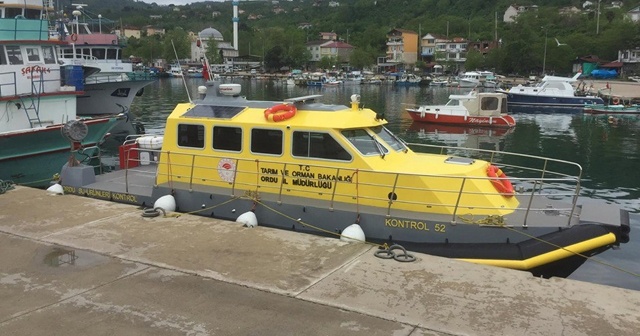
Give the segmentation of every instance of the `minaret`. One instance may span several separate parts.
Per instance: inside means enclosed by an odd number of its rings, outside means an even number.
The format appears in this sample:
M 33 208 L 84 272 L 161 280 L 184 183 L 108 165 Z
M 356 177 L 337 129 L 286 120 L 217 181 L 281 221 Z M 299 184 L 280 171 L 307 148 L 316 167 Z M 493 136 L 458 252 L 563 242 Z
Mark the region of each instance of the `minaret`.
M 233 20 L 232 18 L 233 24 L 233 41 L 234 39 L 233 46 L 233 47 L 237 52 L 238 48 L 238 24 L 239 20 L 238 15 L 238 10 L 239 0 L 234 0 L 233 2 L 232 0 L 233 10 Z

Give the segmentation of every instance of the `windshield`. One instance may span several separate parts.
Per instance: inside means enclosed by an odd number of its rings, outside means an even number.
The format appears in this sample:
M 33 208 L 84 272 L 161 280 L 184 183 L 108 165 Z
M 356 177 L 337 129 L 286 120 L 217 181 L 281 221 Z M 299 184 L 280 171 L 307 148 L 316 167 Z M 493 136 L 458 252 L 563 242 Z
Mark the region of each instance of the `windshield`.
M 353 129 L 349 130 L 345 130 L 341 132 L 344 137 L 361 153 L 364 155 L 377 155 L 384 154 L 388 152 L 388 150 L 378 142 L 364 129 Z
M 371 128 L 372 131 L 380 138 L 391 148 L 396 151 L 401 151 L 407 149 L 403 142 L 387 129 L 381 126 Z

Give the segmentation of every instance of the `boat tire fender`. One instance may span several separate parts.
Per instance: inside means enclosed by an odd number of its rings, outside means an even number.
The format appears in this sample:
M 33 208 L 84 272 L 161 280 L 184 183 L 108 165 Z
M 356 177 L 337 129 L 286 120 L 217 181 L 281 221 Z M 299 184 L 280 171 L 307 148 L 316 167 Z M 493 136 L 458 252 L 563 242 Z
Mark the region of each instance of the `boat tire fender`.
M 264 111 L 265 120 L 277 122 L 287 120 L 291 118 L 295 115 L 297 111 L 296 107 L 292 104 L 280 104 L 270 107 Z
M 70 39 L 74 42 L 76 42 L 78 38 L 77 34 L 75 33 L 74 33 L 70 35 Z
M 513 186 L 511 182 L 507 178 L 503 171 L 497 167 L 493 165 L 489 165 L 487 169 L 487 175 L 497 191 L 504 196 L 511 197 L 515 194 Z

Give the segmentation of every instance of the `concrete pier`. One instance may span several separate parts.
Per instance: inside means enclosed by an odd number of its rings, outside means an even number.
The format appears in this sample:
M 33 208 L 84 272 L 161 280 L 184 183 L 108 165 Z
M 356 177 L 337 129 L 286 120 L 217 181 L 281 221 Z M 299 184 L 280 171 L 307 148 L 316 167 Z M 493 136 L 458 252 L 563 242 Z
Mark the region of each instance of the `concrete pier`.
M 376 258 L 373 246 L 261 227 L 244 228 L 240 224 L 191 215 L 144 218 L 136 207 L 70 195 L 52 196 L 42 190 L 19 187 L 0 195 L 0 335 L 425 335 L 637 335 L 640 328 L 640 292 L 564 279 L 539 279 L 527 273 L 418 254 L 416 262 L 404 263 Z

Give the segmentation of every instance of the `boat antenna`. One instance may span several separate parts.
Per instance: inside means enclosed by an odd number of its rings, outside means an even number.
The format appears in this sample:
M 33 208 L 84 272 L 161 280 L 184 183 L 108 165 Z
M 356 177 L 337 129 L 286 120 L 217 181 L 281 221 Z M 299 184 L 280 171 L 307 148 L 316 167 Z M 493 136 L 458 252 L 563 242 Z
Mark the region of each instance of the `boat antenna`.
M 185 89 L 189 102 L 191 103 L 192 101 L 190 96 L 188 87 L 186 81 L 185 76 L 182 76 L 182 80 L 185 87 Z M 180 62 L 178 56 L 173 39 L 172 38 L 171 42 L 176 59 L 177 65 L 181 68 Z

